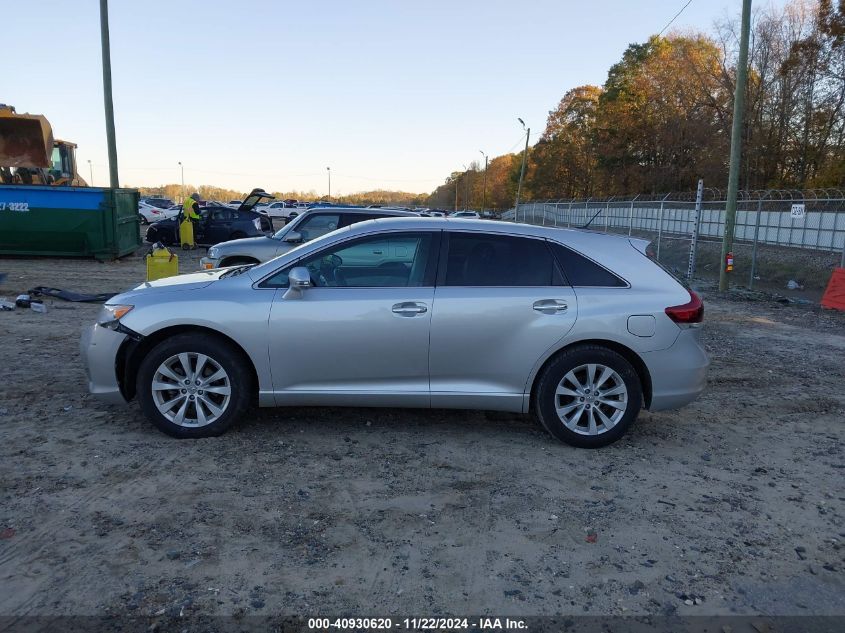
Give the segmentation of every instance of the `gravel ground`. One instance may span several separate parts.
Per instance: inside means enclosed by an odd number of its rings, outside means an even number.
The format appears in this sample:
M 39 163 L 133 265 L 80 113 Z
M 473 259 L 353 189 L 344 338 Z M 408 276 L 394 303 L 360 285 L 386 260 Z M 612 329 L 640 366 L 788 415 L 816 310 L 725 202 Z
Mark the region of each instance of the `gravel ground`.
M 529 416 L 485 412 L 308 408 L 256 411 L 222 438 L 178 442 L 159 433 L 131 406 L 110 408 L 88 397 L 77 348 L 79 329 L 94 318 L 98 306 L 48 302 L 49 313 L 0 312 L 0 482 L 0 615 L 123 614 L 515 614 L 845 614 L 843 490 L 845 403 L 845 315 L 812 308 L 708 295 L 705 340 L 713 361 L 707 393 L 682 411 L 642 415 L 630 433 L 614 446 L 590 452 L 555 443 Z M 119 291 L 143 279 L 143 259 L 131 257 L 119 262 L 0 258 L 0 272 L 10 273 L 0 290 L 7 298 L 38 284 L 89 292 Z M 194 268 L 201 253 L 182 254 L 183 270 Z

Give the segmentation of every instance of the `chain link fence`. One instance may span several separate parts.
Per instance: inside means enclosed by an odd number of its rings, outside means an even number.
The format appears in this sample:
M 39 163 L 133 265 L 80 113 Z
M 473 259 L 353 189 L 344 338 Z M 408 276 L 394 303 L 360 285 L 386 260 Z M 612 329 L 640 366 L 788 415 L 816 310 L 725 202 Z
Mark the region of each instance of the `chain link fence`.
M 845 191 L 828 189 L 799 191 L 768 190 L 739 192 L 733 251 L 734 259 L 733 284 L 759 289 L 782 292 L 803 293 L 810 299 L 821 297 L 833 267 L 845 265 Z M 682 276 L 693 276 L 703 279 L 718 278 L 721 266 L 721 243 L 724 232 L 726 202 L 722 191 L 703 188 L 700 204 L 696 199 L 696 192 L 622 198 L 540 200 L 523 203 L 502 215 L 503 219 L 534 224 L 608 232 L 649 239 L 659 261 Z

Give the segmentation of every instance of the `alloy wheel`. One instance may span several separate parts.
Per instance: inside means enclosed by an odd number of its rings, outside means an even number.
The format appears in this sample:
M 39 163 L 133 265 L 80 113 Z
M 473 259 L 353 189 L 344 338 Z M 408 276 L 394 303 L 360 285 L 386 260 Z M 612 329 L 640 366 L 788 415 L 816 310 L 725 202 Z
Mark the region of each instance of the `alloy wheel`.
M 188 427 L 201 427 L 213 423 L 223 415 L 227 408 L 231 399 L 231 386 L 228 374 L 218 362 L 205 354 L 190 352 L 184 352 L 172 356 L 161 363 L 154 374 L 151 387 L 154 403 L 163 417 L 177 425 Z
M 598 435 L 608 431 L 618 424 L 624 415 L 628 405 L 628 391 L 622 376 L 611 368 L 598 363 L 581 365 L 566 373 L 555 390 L 555 408 L 560 421 L 570 430 L 581 435 Z

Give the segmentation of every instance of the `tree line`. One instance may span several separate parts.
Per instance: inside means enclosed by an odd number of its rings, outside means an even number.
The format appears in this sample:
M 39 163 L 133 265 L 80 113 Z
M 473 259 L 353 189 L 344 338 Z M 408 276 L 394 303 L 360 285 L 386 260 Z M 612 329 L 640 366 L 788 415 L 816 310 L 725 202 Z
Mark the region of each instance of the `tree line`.
M 232 200 L 243 200 L 249 192 L 236 190 L 209 185 L 200 185 L 186 184 L 183 191 L 182 185 L 177 183 L 154 186 L 145 186 L 137 187 L 141 196 L 162 196 L 180 202 L 187 196 L 194 192 L 199 193 L 204 200 L 212 200 L 226 203 Z M 338 196 L 333 196 L 330 200 L 334 202 L 367 206 L 371 204 L 406 206 L 423 206 L 428 198 L 427 194 L 416 194 L 402 191 L 374 190 L 375 191 L 360 192 Z M 319 195 L 314 191 L 279 191 L 269 192 L 277 200 L 283 200 L 292 199 L 300 201 L 329 201 L 328 197 Z
M 538 142 L 529 149 L 522 199 L 577 198 L 693 190 L 699 177 L 710 187 L 726 189 L 739 36 L 739 19 L 718 22 L 711 33 L 687 32 L 651 37 L 646 42 L 631 44 L 610 70 L 603 86 L 586 85 L 569 89 L 551 112 Z M 845 0 L 793 0 L 781 8 L 770 6 L 753 14 L 743 132 L 740 185 L 741 189 L 845 187 Z M 476 161 L 464 172 L 454 172 L 426 201 L 431 206 L 450 208 L 456 206 L 477 208 L 483 206 L 484 172 Z M 494 157 L 487 168 L 486 207 L 501 209 L 512 208 L 522 159 L 522 153 Z

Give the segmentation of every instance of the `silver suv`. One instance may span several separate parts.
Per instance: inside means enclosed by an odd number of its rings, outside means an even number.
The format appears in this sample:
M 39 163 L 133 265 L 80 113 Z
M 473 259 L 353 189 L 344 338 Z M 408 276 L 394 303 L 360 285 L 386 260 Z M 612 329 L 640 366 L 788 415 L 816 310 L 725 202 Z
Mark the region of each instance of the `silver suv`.
M 326 207 L 308 211 L 296 217 L 273 235 L 233 240 L 220 243 L 210 248 L 206 257 L 201 259 L 201 268 L 205 270 L 244 264 L 253 264 L 263 262 L 283 254 L 297 246 L 330 232 L 362 221 L 388 217 L 418 216 L 418 214 L 398 210 L 330 207 Z
M 263 264 L 196 273 L 145 283 L 110 300 L 81 342 L 90 391 L 113 404 L 137 398 L 146 416 L 162 431 L 182 439 L 218 435 L 242 417 L 254 400 L 261 406 L 336 405 L 491 409 L 515 412 L 533 411 L 550 434 L 575 446 L 596 447 L 615 441 L 631 426 L 643 406 L 654 411 L 683 406 L 704 389 L 708 360 L 699 340 L 704 308 L 700 299 L 647 257 L 644 240 L 580 231 L 490 221 L 429 218 L 393 218 L 362 222 L 326 234 Z

